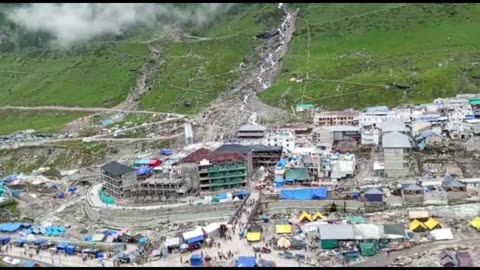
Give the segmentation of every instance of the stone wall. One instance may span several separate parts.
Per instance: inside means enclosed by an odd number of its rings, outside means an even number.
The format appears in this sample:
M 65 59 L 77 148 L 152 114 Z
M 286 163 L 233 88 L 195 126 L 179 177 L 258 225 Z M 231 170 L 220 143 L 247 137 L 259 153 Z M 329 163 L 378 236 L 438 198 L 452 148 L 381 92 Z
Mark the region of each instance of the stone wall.
M 370 202 L 365 202 L 353 200 L 309 200 L 305 201 L 289 200 L 268 200 L 263 202 L 262 203 L 262 211 L 270 214 L 285 213 L 297 213 L 300 211 L 304 211 L 315 212 L 319 211 L 323 213 L 328 212 L 334 202 L 338 211 L 355 212 L 372 212 L 384 210 L 386 205 L 382 202 L 378 203 Z

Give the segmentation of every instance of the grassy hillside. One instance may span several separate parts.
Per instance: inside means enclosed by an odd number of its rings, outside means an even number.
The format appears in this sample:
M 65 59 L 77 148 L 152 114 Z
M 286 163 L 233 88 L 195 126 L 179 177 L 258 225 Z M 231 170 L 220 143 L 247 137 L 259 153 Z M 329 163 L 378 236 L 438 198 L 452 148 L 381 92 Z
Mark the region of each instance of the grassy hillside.
M 44 132 L 49 131 L 56 131 L 62 129 L 64 125 L 78 118 L 85 116 L 85 113 L 46 112 L 18 111 L 9 110 L 7 111 L 0 111 L 0 135 L 10 134 L 16 131 L 28 129 L 33 129 Z
M 434 97 L 454 95 L 463 92 L 479 92 L 478 70 L 475 63 L 480 61 L 480 36 L 476 33 L 480 26 L 480 4 L 297 4 L 302 9 L 298 23 L 298 29 L 289 47 L 288 53 L 284 60 L 282 73 L 271 88 L 261 94 L 261 99 L 268 104 L 287 106 L 302 102 L 311 102 L 332 108 L 361 107 L 376 104 L 394 105 L 404 101 L 417 103 L 431 101 Z M 290 82 L 289 79 L 295 75 L 305 78 L 302 83 Z
M 143 98 L 141 106 L 146 109 L 185 113 L 193 113 L 198 112 L 222 93 L 227 90 L 233 81 L 238 78 L 241 62 L 248 57 L 252 61 L 257 61 L 255 50 L 257 42 L 254 38 L 256 34 L 266 30 L 270 30 L 279 23 L 281 13 L 277 9 L 276 4 L 250 4 L 248 5 L 239 5 L 207 28 L 192 33 L 207 39 L 191 39 L 178 43 L 172 43 L 162 49 L 162 59 L 164 63 L 157 73 L 152 91 Z M 184 106 L 187 101 L 192 106 Z

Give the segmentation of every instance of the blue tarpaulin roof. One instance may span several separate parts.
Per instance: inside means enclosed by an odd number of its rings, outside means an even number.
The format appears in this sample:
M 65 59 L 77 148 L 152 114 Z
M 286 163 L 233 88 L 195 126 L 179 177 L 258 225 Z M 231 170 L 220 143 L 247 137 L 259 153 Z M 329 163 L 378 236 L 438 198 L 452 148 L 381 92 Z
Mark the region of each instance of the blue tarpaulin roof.
M 277 163 L 277 164 L 276 166 L 281 168 L 285 167 L 288 161 L 285 159 L 281 160 Z
M 20 229 L 23 225 L 22 223 L 3 223 L 5 224 L 0 224 L 0 231 L 5 232 L 14 232 Z
M 33 267 L 35 266 L 35 262 L 28 260 L 30 261 L 25 261 L 18 264 L 15 266 L 24 267 Z
M 69 187 L 68 191 L 71 192 L 76 192 L 77 191 L 77 187 L 73 186 L 71 187 Z
M 280 192 L 280 199 L 295 200 L 305 200 L 320 199 L 324 199 L 328 197 L 328 189 L 325 187 L 321 187 L 320 188 L 316 188 L 294 189 L 282 189 Z
M 0 242 L 2 243 L 6 243 L 4 242 L 8 243 L 11 239 L 10 237 L 6 236 L 0 236 Z
M 142 160 L 138 160 L 134 161 L 134 164 L 149 164 L 150 162 L 150 160 L 146 159 L 140 159 Z
M 93 236 L 87 236 L 85 239 L 85 241 L 90 242 L 93 240 Z
M 201 236 L 197 236 L 189 239 L 186 239 L 187 244 L 191 244 L 202 241 L 204 240 L 204 236 L 203 235 L 199 235 Z
M 280 182 L 278 183 L 282 182 L 283 183 L 285 181 L 283 177 L 281 176 L 276 176 L 274 182 Z
M 48 241 L 47 239 L 37 239 L 33 241 L 33 243 L 38 245 L 41 244 L 42 244 Z
M 226 193 L 220 193 L 222 194 L 218 194 L 217 197 L 219 200 L 228 199 L 228 194 Z
M 148 167 L 140 167 L 137 171 L 137 176 L 139 176 L 147 174 L 151 172 L 152 170 L 152 168 Z
M 22 238 L 18 239 L 15 241 L 18 243 L 27 243 L 27 240 Z
M 160 150 L 163 155 L 168 155 L 172 154 L 172 150 L 170 149 L 163 148 Z
M 57 249 L 64 249 L 69 245 L 71 245 L 67 242 L 62 242 L 57 245 Z
M 256 258 L 253 256 L 241 256 L 243 257 L 238 257 L 237 264 L 236 262 L 236 267 L 255 267 L 256 265 Z
M 238 193 L 239 196 L 245 196 L 249 195 L 249 192 L 245 190 L 240 190 Z

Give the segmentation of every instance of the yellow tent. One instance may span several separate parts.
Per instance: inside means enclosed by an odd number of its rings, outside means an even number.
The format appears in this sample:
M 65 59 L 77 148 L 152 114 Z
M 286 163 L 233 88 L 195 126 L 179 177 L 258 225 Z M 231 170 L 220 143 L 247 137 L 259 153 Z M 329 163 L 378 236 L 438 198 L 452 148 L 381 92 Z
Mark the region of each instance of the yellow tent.
M 291 245 L 290 241 L 284 237 L 281 237 L 277 242 L 277 246 L 281 248 L 289 248 Z
M 430 230 L 437 229 L 435 228 L 441 227 L 441 226 L 437 220 L 433 218 L 430 217 L 425 223 L 424 221 L 424 225 Z
M 427 228 L 424 224 L 419 221 L 415 219 L 409 224 L 410 231 L 411 230 L 415 232 L 416 231 L 421 231 L 423 229 L 427 229 Z
M 292 233 L 292 226 L 288 224 L 283 224 L 285 225 L 276 225 L 276 233 L 279 234 L 288 234 Z
M 247 241 L 252 242 L 257 242 L 261 240 L 261 232 L 248 232 L 247 235 Z
M 307 212 L 304 211 L 299 217 L 299 222 L 304 222 L 302 221 L 308 220 L 310 223 L 312 220 L 312 219 L 311 215 Z
M 319 219 L 324 220 L 328 218 L 326 217 L 322 214 L 319 212 L 318 212 L 312 216 L 312 220 L 316 221 L 317 220 Z
M 475 217 L 470 223 L 471 226 L 477 229 L 480 229 L 480 217 Z

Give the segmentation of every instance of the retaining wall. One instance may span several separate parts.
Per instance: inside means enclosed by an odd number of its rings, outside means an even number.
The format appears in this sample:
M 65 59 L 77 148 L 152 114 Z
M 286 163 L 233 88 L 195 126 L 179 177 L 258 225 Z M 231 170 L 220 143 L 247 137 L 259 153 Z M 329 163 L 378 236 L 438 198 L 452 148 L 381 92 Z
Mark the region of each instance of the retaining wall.
M 374 203 L 370 202 L 365 202 L 353 200 L 309 200 L 305 201 L 291 200 L 268 200 L 261 203 L 262 210 L 270 214 L 285 213 L 289 214 L 292 213 L 296 213 L 300 211 L 306 211 L 315 212 L 319 211 L 324 212 L 329 212 L 331 206 L 334 202 L 338 211 L 355 212 L 373 212 L 380 211 L 385 209 L 385 203 L 381 202 Z

